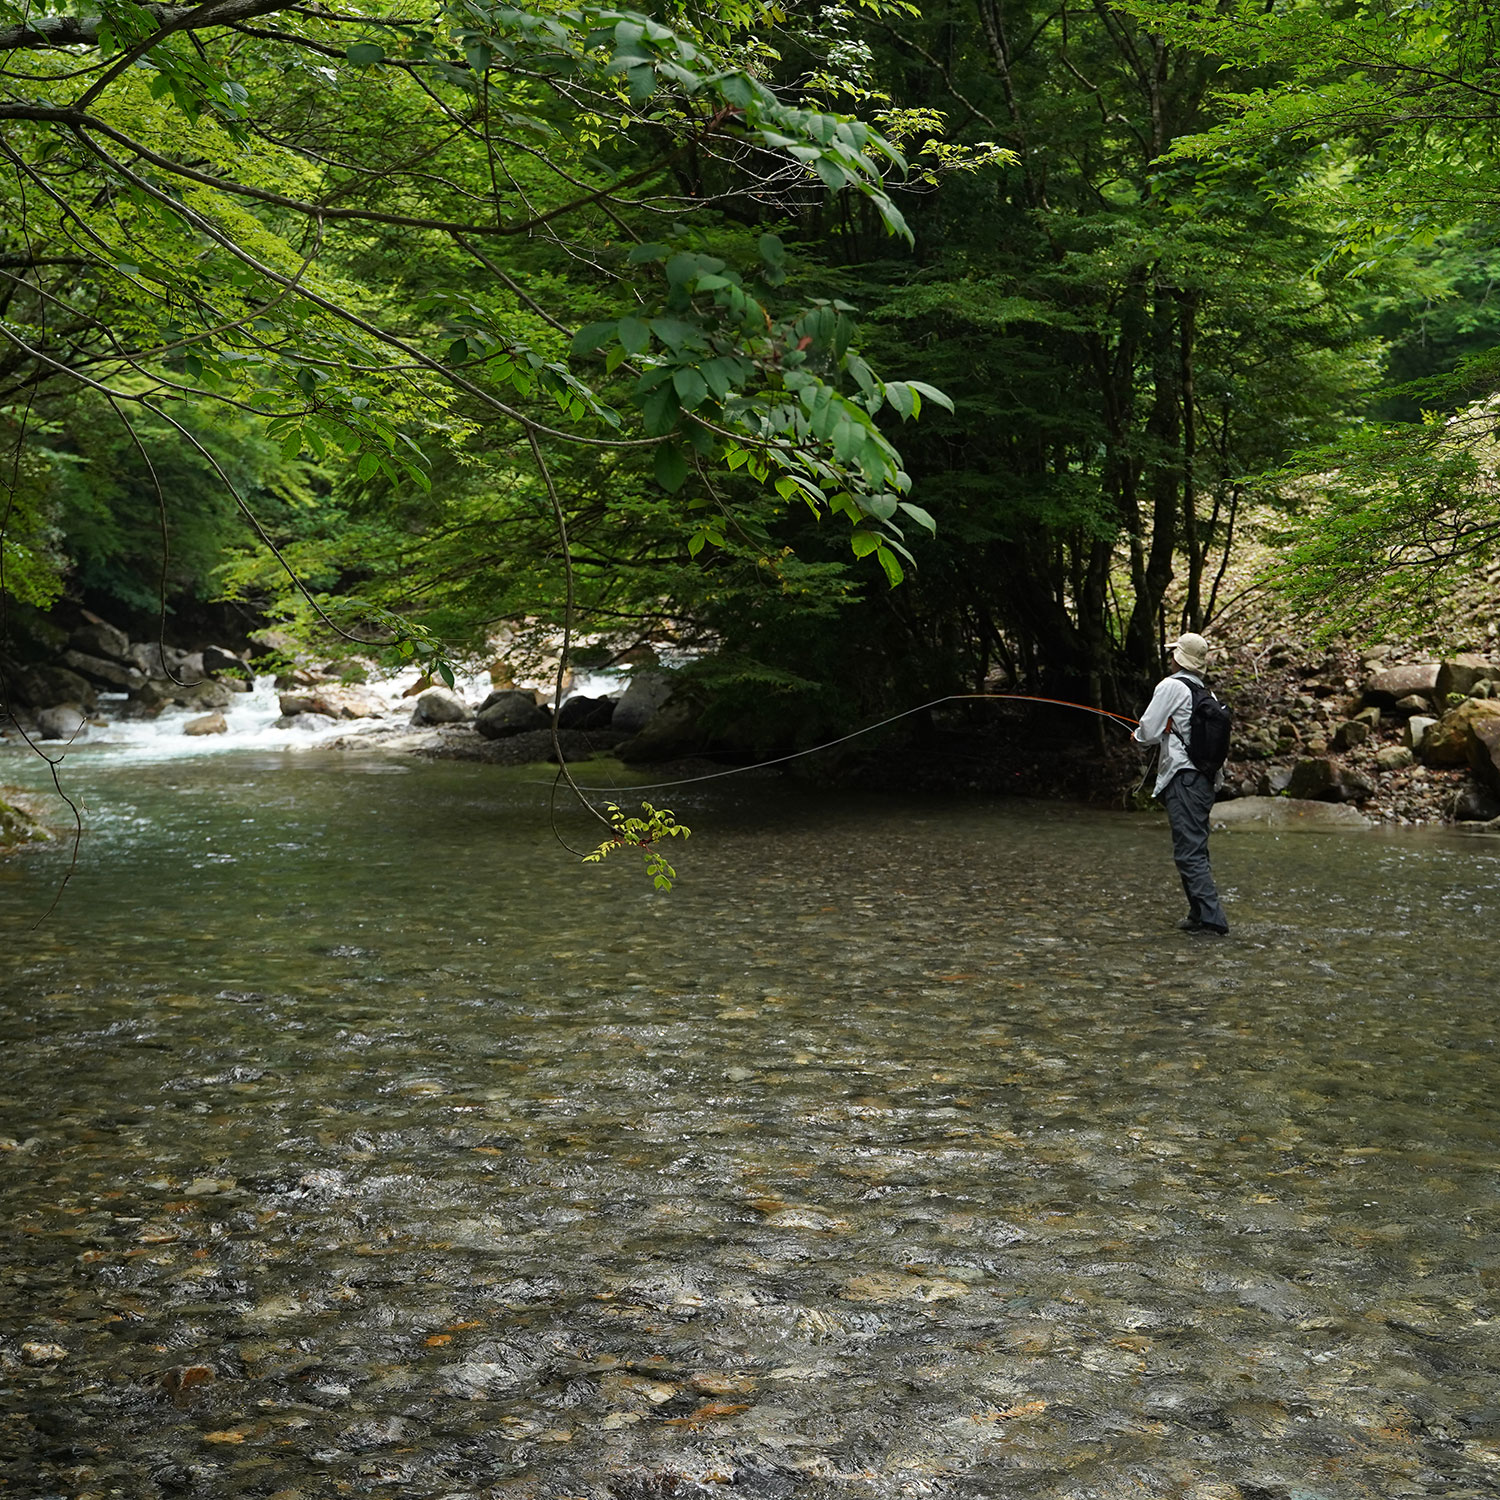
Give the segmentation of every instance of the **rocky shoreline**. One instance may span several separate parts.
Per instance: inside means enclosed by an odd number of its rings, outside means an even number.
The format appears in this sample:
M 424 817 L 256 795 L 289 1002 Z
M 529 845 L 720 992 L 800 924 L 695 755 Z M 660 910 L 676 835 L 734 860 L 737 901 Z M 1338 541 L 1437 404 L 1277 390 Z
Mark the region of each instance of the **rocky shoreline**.
M 1445 822 L 1500 826 L 1500 652 L 1300 650 L 1289 635 L 1221 643 L 1216 688 L 1235 710 L 1236 727 L 1222 800 L 1279 798 L 1352 807 L 1368 822 L 1400 825 Z M 290 660 L 285 643 L 267 632 L 242 651 L 211 644 L 192 650 L 139 642 L 98 617 L 82 614 L 73 629 L 33 643 L 28 658 L 3 662 L 14 718 L 0 721 L 0 741 L 68 744 L 114 722 L 188 713 L 179 730 L 190 737 L 227 734 L 229 713 L 267 666 L 278 666 L 275 729 L 334 752 L 371 751 L 514 765 L 556 760 L 550 694 L 508 683 L 473 699 L 429 681 L 372 683 L 357 665 Z M 794 774 L 823 784 L 938 793 L 1024 794 L 1108 805 L 1140 805 L 1141 755 L 1119 735 L 1110 739 L 1096 723 L 1083 732 L 1077 715 L 1008 714 L 1006 705 L 964 703 L 865 740 L 794 762 Z M 557 739 L 569 762 L 608 753 L 631 765 L 679 763 L 708 755 L 727 765 L 754 759 L 704 732 L 693 700 L 668 674 L 649 666 L 635 671 L 622 693 L 567 696 L 556 713 Z

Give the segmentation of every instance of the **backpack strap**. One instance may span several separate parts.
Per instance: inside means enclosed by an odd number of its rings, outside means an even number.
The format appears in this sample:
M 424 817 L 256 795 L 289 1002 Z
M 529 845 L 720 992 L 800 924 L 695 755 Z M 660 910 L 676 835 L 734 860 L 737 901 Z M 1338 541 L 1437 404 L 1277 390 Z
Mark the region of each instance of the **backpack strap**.
M 1198 693 L 1211 691 L 1203 684 L 1195 681 L 1184 671 L 1172 673 L 1172 678 L 1183 682 L 1190 692 L 1189 717 L 1196 706 Z M 1177 725 L 1174 718 L 1168 725 L 1181 742 L 1185 751 L 1189 749 L 1189 741 L 1187 737 Z

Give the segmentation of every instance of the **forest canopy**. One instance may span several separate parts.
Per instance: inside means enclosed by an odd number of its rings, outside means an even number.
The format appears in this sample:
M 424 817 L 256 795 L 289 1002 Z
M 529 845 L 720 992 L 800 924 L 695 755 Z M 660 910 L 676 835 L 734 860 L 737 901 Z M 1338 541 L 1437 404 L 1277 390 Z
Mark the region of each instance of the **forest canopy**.
M 0 415 L 9 457 L 0 588 L 13 604 L 45 610 L 62 594 L 138 613 L 220 599 L 375 653 L 478 654 L 497 625 L 525 617 L 648 638 L 666 627 L 713 648 L 697 669 L 727 718 L 756 703 L 772 738 L 1001 675 L 1119 706 L 1134 700 L 1170 633 L 1209 626 L 1225 602 L 1224 574 L 1253 503 L 1289 506 L 1290 570 L 1306 598 L 1368 618 L 1384 586 L 1484 552 L 1499 535 L 1483 443 L 1457 440 L 1500 384 L 1485 299 L 1493 264 L 1495 26 L 1482 5 L 1031 3 L 664 6 L 647 13 L 578 6 L 201 4 L 40 7 L 0 4 Z

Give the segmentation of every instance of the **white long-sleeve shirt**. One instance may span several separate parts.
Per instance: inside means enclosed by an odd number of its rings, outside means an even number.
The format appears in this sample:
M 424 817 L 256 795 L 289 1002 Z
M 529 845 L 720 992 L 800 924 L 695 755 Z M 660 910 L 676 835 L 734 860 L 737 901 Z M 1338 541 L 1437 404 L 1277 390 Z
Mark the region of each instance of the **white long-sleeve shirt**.
M 1198 674 L 1183 672 L 1163 679 L 1158 685 L 1133 734 L 1134 740 L 1144 746 L 1160 746 L 1154 795 L 1159 796 L 1175 775 L 1185 769 L 1193 769 L 1185 741 L 1189 733 L 1192 702 L 1192 693 L 1186 678 L 1203 687 L 1203 680 Z M 1215 780 L 1216 787 L 1222 785 L 1223 775 L 1221 770 Z

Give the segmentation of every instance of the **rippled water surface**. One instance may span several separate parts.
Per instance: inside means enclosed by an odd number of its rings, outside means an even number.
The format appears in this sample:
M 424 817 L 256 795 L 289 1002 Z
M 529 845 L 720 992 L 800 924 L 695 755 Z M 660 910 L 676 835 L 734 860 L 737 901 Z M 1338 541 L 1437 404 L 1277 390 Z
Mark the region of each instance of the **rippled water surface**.
M 1500 1250 L 1496 1140 L 1500 843 L 1480 839 L 1220 833 L 1214 854 L 1236 933 L 1218 946 L 1183 938 L 1165 828 L 1157 820 L 1006 804 L 920 805 L 810 797 L 744 785 L 666 798 L 696 830 L 665 899 L 622 860 L 581 867 L 553 842 L 534 771 L 246 756 L 150 767 L 80 760 L 72 775 L 92 810 L 79 872 L 41 930 L 67 851 L 38 852 L 1 864 L 0 1439 L 0 1496 L 735 1497 L 911 1496 L 1312 1500 L 1500 1494 Z

